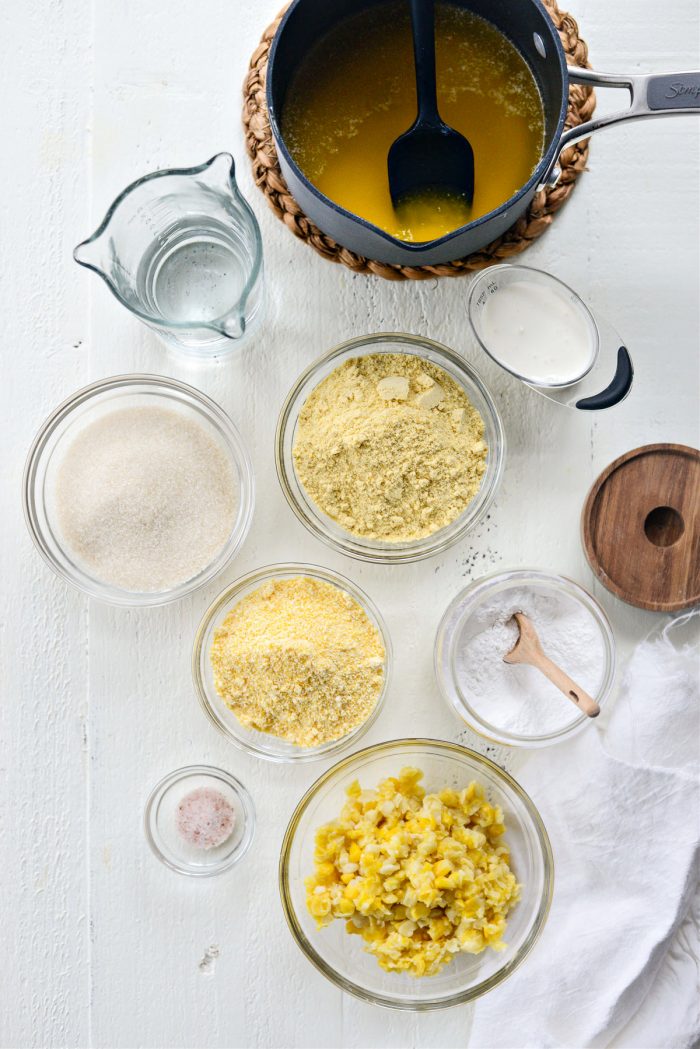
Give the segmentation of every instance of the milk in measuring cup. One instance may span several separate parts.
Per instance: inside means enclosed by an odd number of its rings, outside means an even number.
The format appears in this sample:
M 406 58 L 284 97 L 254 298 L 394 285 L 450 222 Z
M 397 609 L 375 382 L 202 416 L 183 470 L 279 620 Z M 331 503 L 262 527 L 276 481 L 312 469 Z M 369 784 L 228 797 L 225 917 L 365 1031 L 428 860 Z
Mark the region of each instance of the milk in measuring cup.
M 525 280 L 517 280 L 503 286 L 485 302 L 481 318 L 482 336 L 492 355 L 507 369 L 532 383 L 553 386 L 565 385 L 581 378 L 590 368 L 593 362 L 596 349 L 590 326 L 577 305 L 548 286 Z

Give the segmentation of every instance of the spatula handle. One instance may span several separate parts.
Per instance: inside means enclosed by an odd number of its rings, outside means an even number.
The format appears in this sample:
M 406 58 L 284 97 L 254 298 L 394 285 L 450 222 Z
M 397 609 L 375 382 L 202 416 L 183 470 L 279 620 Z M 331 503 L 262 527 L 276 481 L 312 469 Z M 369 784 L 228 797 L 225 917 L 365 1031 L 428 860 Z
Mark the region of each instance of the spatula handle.
M 600 708 L 597 702 L 558 666 L 542 653 L 538 657 L 536 665 L 547 678 L 584 713 L 589 717 L 596 717 L 600 712 Z
M 418 114 L 420 120 L 430 123 L 440 123 L 437 102 L 435 49 L 434 0 L 411 0 L 411 14 L 416 78 Z

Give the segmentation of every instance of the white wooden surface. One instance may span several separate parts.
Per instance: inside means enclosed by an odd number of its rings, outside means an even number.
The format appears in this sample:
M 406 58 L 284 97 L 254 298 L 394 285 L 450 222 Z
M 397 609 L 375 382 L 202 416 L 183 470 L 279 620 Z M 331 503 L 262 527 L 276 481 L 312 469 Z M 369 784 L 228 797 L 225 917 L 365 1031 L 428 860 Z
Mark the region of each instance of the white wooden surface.
M 289 559 L 322 563 L 351 575 L 378 601 L 393 635 L 397 667 L 390 703 L 366 742 L 417 733 L 454 738 L 460 729 L 436 694 L 432 673 L 432 637 L 445 604 L 468 579 L 502 566 L 535 565 L 569 573 L 597 591 L 612 618 L 623 653 L 658 620 L 619 604 L 593 584 L 578 542 L 578 515 L 589 484 L 607 461 L 637 444 L 661 440 L 698 443 L 698 126 L 691 116 L 604 132 L 593 144 L 589 170 L 568 208 L 526 258 L 568 279 L 621 330 L 637 361 L 636 389 L 622 408 L 597 418 L 556 409 L 503 377 L 468 344 L 464 281 L 391 285 L 328 265 L 286 232 L 251 185 L 240 125 L 240 88 L 249 55 L 280 0 L 203 0 L 190 6 L 169 0 L 27 0 L 3 9 L 0 294 L 2 298 L 2 702 L 0 706 L 0 916 L 5 957 L 0 988 L 0 1043 L 4 1046 L 464 1046 L 469 1043 L 470 1008 L 419 1017 L 379 1011 L 342 996 L 306 963 L 286 931 L 277 895 L 276 866 L 282 831 L 299 795 L 327 765 L 280 769 L 239 754 L 207 724 L 194 699 L 189 673 L 190 644 L 201 612 L 224 584 L 260 564 Z M 176 606 L 150 611 L 115 610 L 87 601 L 53 577 L 33 550 L 21 518 L 20 477 L 27 446 L 48 411 L 76 388 L 100 376 L 141 370 L 174 375 L 201 386 L 230 412 L 251 448 L 259 486 L 253 529 L 240 556 L 212 586 Z M 340 339 L 382 328 L 429 334 L 465 352 L 491 384 L 505 419 L 510 449 L 504 484 L 486 524 L 439 560 L 392 569 L 352 563 L 315 542 L 291 516 L 274 477 L 272 442 L 277 409 L 300 368 Z M 92 230 L 119 189 L 146 170 L 200 162 L 223 148 L 235 152 L 244 189 L 260 219 L 265 245 L 270 308 L 258 342 L 223 368 L 194 372 L 166 356 L 156 338 L 118 306 L 101 284 L 71 261 L 71 247 Z M 240 775 L 254 796 L 258 814 L 257 838 L 245 862 L 228 876 L 201 885 L 170 873 L 149 855 L 141 829 L 143 803 L 152 784 L 167 771 L 194 760 L 219 764 Z M 576 12 L 599 69 L 690 68 L 697 64 L 698 9 L 694 0 L 676 0 L 660 9 L 657 0 L 577 0 Z M 218 960 L 200 965 L 209 945 L 219 945 Z

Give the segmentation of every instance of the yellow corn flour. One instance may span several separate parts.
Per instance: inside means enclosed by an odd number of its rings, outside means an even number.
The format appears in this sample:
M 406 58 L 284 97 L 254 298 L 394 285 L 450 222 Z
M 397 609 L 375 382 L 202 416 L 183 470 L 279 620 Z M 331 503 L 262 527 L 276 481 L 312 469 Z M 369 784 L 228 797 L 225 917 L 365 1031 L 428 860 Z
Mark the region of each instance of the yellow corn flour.
M 293 449 L 294 466 L 300 483 L 320 510 L 351 534 L 375 540 L 398 542 L 420 539 L 439 531 L 460 516 L 477 494 L 486 466 L 487 452 L 483 420 L 460 385 L 443 369 L 412 354 L 377 353 L 345 361 L 313 389 L 300 412 Z
M 338 819 L 319 828 L 316 835 L 314 873 L 306 879 L 307 908 L 321 928 L 336 918 L 345 919 L 347 932 L 360 935 L 383 969 L 392 972 L 405 972 L 417 977 L 435 974 L 459 953 L 479 954 L 488 947 L 502 949 L 507 916 L 519 898 L 520 888 L 509 864 L 509 851 L 502 839 L 505 829 L 502 811 L 488 802 L 482 787 L 474 781 L 462 790 L 447 789 L 428 794 L 420 784 L 422 771 L 408 767 L 381 782 L 376 790 L 362 790 L 357 780 L 347 789 L 347 799 Z
M 304 576 L 267 581 L 235 605 L 215 632 L 210 654 L 216 690 L 243 725 L 302 746 L 315 746 L 340 738 L 362 724 L 372 713 L 383 687 L 386 652 L 381 635 L 364 610 L 352 596 L 331 583 Z

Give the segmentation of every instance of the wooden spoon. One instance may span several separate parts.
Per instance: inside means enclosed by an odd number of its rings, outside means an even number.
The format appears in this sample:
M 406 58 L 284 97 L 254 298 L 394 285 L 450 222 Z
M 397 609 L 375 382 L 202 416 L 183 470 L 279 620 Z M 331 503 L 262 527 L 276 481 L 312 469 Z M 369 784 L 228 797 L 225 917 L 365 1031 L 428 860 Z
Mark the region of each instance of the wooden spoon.
M 442 121 L 438 110 L 436 80 L 434 26 L 434 0 L 411 0 L 411 10 L 418 110 L 416 119 L 411 127 L 394 141 L 388 153 L 388 170 L 390 193 L 395 207 L 414 194 L 431 189 L 439 189 L 464 198 L 470 206 L 474 195 L 474 155 L 471 145 L 465 137 Z
M 516 622 L 519 629 L 519 637 L 512 650 L 503 657 L 505 662 L 513 664 L 524 664 L 533 666 L 546 676 L 558 689 L 589 717 L 596 717 L 601 712 L 598 703 L 575 682 L 556 664 L 544 654 L 539 637 L 532 622 L 525 614 L 518 612 L 512 617 Z

